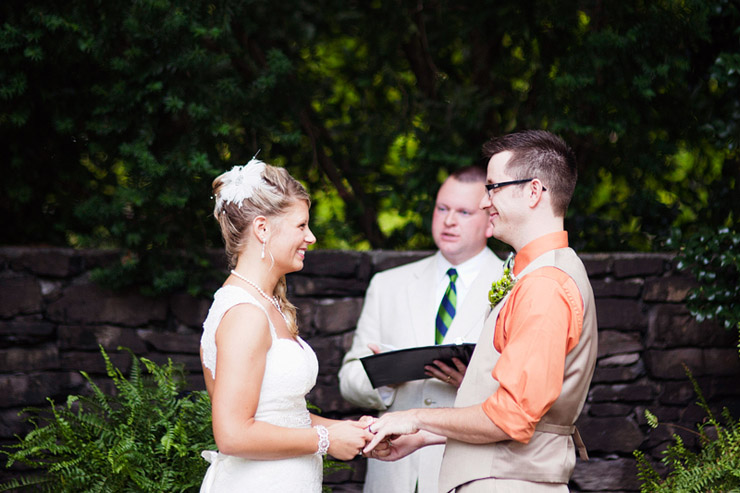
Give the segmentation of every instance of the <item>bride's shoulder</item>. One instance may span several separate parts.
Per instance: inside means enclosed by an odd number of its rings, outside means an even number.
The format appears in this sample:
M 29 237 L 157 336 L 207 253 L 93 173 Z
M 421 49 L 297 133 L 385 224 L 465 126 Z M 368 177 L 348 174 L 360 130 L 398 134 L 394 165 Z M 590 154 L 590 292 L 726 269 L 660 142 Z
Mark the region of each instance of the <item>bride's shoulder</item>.
M 214 295 L 214 305 L 218 305 L 222 313 L 220 326 L 224 321 L 232 319 L 241 320 L 242 323 L 249 326 L 260 325 L 264 322 L 266 328 L 268 324 L 268 319 L 265 310 L 261 304 L 252 294 L 240 287 L 227 284 L 218 289 Z
M 224 341 L 228 345 L 233 343 L 238 344 L 245 341 L 255 343 L 267 347 L 271 346 L 271 332 L 267 315 L 260 306 L 250 303 L 240 303 L 232 306 L 225 312 L 218 327 L 217 336 L 219 347 L 224 347 Z

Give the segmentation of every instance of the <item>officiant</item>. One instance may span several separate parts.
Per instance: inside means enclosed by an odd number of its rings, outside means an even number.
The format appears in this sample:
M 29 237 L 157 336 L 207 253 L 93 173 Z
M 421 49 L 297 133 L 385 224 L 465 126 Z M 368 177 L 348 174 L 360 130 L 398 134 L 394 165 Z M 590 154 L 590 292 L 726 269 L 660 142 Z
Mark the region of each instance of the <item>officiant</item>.
M 476 342 L 481 331 L 488 304 L 487 294 L 493 281 L 502 276 L 502 262 L 487 246 L 487 240 L 494 233 L 486 212 L 478 207 L 485 194 L 485 170 L 477 167 L 466 167 L 458 170 L 447 178 L 437 193 L 432 220 L 432 237 L 439 251 L 427 258 L 376 274 L 370 282 L 351 348 L 345 356 L 339 374 L 340 390 L 343 397 L 355 405 L 384 412 L 420 408 L 451 407 L 466 369 L 458 359 L 453 367 L 444 364 L 428 368 L 429 379 L 412 381 L 391 387 L 373 388 L 359 359 L 365 356 L 387 350 L 461 342 Z M 368 461 L 364 493 L 435 493 L 444 446 L 430 446 L 415 454 L 395 462 Z

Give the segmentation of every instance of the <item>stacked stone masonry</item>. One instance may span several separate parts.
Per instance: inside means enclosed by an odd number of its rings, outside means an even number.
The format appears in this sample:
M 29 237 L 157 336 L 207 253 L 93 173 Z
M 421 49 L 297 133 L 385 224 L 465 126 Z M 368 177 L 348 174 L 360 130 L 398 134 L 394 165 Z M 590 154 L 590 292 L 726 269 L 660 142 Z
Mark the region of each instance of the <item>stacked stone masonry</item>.
M 713 324 L 696 322 L 683 303 L 694 282 L 676 270 L 670 254 L 607 253 L 582 255 L 595 291 L 599 324 L 599 349 L 597 366 L 586 405 L 578 424 L 592 459 L 587 462 L 579 460 L 569 488 L 577 492 L 623 492 L 640 490 L 632 451 L 639 448 L 658 460 L 676 432 L 690 444 L 695 438 L 672 424 L 693 429 L 705 415 L 695 403 L 696 397 L 683 365 L 692 370 L 712 408 L 728 407 L 734 416 L 740 415 L 740 361 L 735 347 L 737 335 Z M 116 260 L 115 252 L 46 248 L 2 247 L 0 251 L 0 444 L 10 443 L 30 429 L 17 414 L 25 406 L 46 406 L 46 396 L 61 402 L 68 395 L 86 392 L 80 369 L 97 376 L 105 373 L 98 346 L 102 345 L 121 369 L 128 367 L 129 357 L 116 349 L 121 345 L 162 364 L 168 358 L 186 365 L 191 389 L 203 389 L 198 352 L 201 324 L 211 303 L 209 297 L 195 298 L 183 293 L 152 299 L 134 292 L 114 293 L 100 287 L 90 280 L 90 270 Z M 321 365 L 317 386 L 307 397 L 329 417 L 352 418 L 369 412 L 346 403 L 338 392 L 337 374 L 344 352 L 349 348 L 369 281 L 373 273 L 421 258 L 429 252 L 386 252 L 313 251 L 308 253 L 303 271 L 288 276 L 289 295 L 298 307 L 300 330 L 316 351 Z M 337 492 L 361 492 L 366 459 L 355 459 L 352 471 L 342 471 L 324 479 Z M 644 409 L 649 409 L 666 425 L 651 431 L 644 420 Z M 14 473 L 2 468 L 0 477 Z M 211 294 L 218 286 L 212 285 L 205 290 Z

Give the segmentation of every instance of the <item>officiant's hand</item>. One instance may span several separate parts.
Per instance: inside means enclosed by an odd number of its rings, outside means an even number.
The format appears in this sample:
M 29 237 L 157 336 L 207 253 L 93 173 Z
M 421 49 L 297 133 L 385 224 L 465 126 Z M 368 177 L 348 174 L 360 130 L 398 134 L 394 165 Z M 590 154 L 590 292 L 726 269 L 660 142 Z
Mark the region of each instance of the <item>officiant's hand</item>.
M 452 368 L 443 362 L 438 360 L 433 360 L 436 366 L 428 365 L 425 366 L 425 374 L 438 379 L 457 388 L 459 388 L 465 375 L 467 367 L 460 359 L 453 357 L 452 360 L 456 368 Z
M 368 431 L 375 435 L 363 451 L 366 454 L 370 452 L 381 442 L 388 437 L 392 438 L 396 435 L 406 435 L 416 433 L 419 429 L 418 422 L 416 418 L 416 410 L 412 409 L 410 410 L 386 413 L 368 427 Z
M 384 350 L 380 348 L 381 347 L 376 344 L 371 343 L 367 344 L 367 346 L 372 352 L 374 354 L 378 354 L 384 352 Z M 399 386 L 397 385 L 399 384 L 391 384 L 393 385 L 389 385 L 383 386 L 388 388 L 389 389 L 394 389 Z

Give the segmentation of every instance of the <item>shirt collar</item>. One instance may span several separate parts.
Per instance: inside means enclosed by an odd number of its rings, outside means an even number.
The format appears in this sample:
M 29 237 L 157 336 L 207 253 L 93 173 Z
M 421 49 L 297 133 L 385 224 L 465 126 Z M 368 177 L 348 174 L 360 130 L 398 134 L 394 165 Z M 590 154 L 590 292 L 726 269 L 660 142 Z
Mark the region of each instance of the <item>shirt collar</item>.
M 558 232 L 550 233 L 542 236 L 526 244 L 520 251 L 516 253 L 514 265 L 514 275 L 518 276 L 527 265 L 544 253 L 556 249 L 568 247 L 568 235 L 567 231 L 560 231 Z
M 457 265 L 453 265 L 442 255 L 440 251 L 436 252 L 437 264 L 437 279 L 447 278 L 447 272 L 449 268 L 455 268 L 458 274 L 458 282 L 462 282 L 463 285 L 468 285 L 476 278 L 482 266 L 485 259 L 485 247 L 480 252 L 473 257 Z

